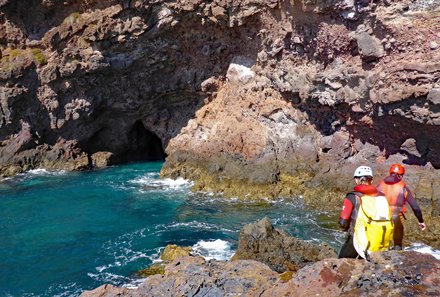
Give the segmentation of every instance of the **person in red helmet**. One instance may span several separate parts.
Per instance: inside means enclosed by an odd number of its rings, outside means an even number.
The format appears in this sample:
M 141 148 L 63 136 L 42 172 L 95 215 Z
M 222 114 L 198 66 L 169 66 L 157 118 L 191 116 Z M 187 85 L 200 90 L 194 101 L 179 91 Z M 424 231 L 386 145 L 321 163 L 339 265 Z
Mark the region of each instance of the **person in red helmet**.
M 343 245 L 339 253 L 338 258 L 357 258 L 359 255 L 354 246 L 353 241 L 354 229 L 360 205 L 360 197 L 363 195 L 377 196 L 381 194 L 376 187 L 372 185 L 373 176 L 373 172 L 371 168 L 367 166 L 359 166 L 355 171 L 353 177 L 356 184 L 354 191 L 347 194 L 343 202 L 343 207 L 338 222 L 341 227 L 344 231 L 348 232 L 345 243 Z
M 405 218 L 404 214 L 406 211 L 404 204 L 408 203 L 413 211 L 418 220 L 420 229 L 425 231 L 426 227 L 423 219 L 422 212 L 411 192 L 402 179 L 406 169 L 401 164 L 394 164 L 389 168 L 390 175 L 381 181 L 378 186 L 378 190 L 384 193 L 392 210 L 394 226 L 394 232 L 393 237 L 395 250 L 401 250 L 402 248 L 404 229 L 402 222 L 402 217 Z

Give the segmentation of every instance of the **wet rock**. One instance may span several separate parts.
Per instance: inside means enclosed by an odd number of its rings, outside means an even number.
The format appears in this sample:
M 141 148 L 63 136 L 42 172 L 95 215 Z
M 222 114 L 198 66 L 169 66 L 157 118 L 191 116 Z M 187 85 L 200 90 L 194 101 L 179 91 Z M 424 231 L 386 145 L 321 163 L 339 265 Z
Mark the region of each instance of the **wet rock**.
M 139 271 L 136 274 L 140 277 L 145 277 L 158 274 L 165 274 L 165 266 L 171 262 L 179 258 L 183 257 L 190 256 L 193 251 L 191 247 L 182 247 L 174 244 L 170 244 L 165 247 L 161 254 L 160 258 L 162 262 L 153 264 L 147 268 Z
M 136 273 L 137 276 L 143 278 L 154 275 L 159 274 L 163 275 L 164 273 L 165 275 L 165 263 L 157 263 L 150 265 L 148 268 L 141 270 L 137 272 Z
M 94 167 L 101 168 L 111 165 L 111 159 L 113 156 L 114 155 L 110 152 L 97 152 L 93 154 L 92 154 L 91 158 Z
M 233 258 L 234 260 L 243 259 L 248 259 L 257 260 L 268 265 L 274 270 L 278 272 L 284 272 L 288 270 L 295 271 L 303 267 L 308 264 L 327 258 L 336 257 L 335 251 L 326 244 L 318 245 L 300 240 L 292 237 L 281 231 L 274 228 L 269 219 L 265 218 L 255 223 L 246 225 L 240 233 L 237 250 Z

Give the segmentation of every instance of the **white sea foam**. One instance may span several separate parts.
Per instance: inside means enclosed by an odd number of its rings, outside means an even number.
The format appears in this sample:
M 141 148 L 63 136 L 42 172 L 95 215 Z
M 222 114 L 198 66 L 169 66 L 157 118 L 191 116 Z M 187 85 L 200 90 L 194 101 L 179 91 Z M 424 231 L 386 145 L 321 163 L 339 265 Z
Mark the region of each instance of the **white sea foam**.
M 192 247 L 195 253 L 195 254 L 199 255 L 203 257 L 207 260 L 215 259 L 217 260 L 224 261 L 228 260 L 233 256 L 234 252 L 231 248 L 231 244 L 229 242 L 218 239 L 213 241 L 206 241 L 202 240 L 198 242 Z
M 169 230 L 180 229 L 189 229 L 206 230 L 210 230 L 235 233 L 237 231 L 234 231 L 230 229 L 219 227 L 218 225 L 214 224 L 210 224 L 202 222 L 194 221 L 190 221 L 192 222 L 183 222 L 167 224 L 160 224 L 155 226 L 155 229 L 158 231 L 151 233 L 154 234 L 162 233 Z
M 134 232 L 124 234 L 113 240 L 109 240 L 102 246 L 102 250 L 113 258 L 113 262 L 102 265 L 95 267 L 95 269 L 98 273 L 97 276 L 102 275 L 109 272 L 107 271 L 112 269 L 110 268 L 119 267 L 123 267 L 132 262 L 134 262 L 140 259 L 148 259 L 153 262 L 157 261 L 160 255 L 160 248 L 150 249 L 151 250 L 137 251 L 132 249 L 133 241 L 134 240 L 147 236 L 148 229 L 143 228 Z
M 102 273 L 97 273 L 99 274 L 91 273 L 87 273 L 88 276 L 94 280 L 101 283 L 109 283 L 115 285 L 119 285 L 123 283 L 127 284 L 132 282 L 132 279 L 128 277 L 108 272 L 104 272 Z
M 411 251 L 416 251 L 422 253 L 430 254 L 434 256 L 435 258 L 440 260 L 440 250 L 437 250 L 425 244 L 421 243 L 415 243 L 410 246 L 405 248 L 404 250 Z
M 191 181 L 184 179 L 180 177 L 176 179 L 164 178 L 166 179 L 159 179 L 157 174 L 148 174 L 144 176 L 130 181 L 130 183 L 135 184 L 141 185 L 149 189 L 158 189 L 162 190 L 169 189 L 173 190 L 189 188 L 193 184 Z
M 137 289 L 139 286 L 140 285 L 147 279 L 145 278 L 141 278 L 139 279 L 135 279 L 128 283 L 122 285 L 122 287 L 130 289 Z
M 65 170 L 50 171 L 45 169 L 32 169 L 34 170 L 30 170 L 22 174 L 39 175 L 63 175 L 67 173 Z
M 63 284 L 58 284 L 50 286 L 43 295 L 46 296 L 63 297 L 78 296 L 83 291 L 81 287 L 81 286 L 74 282 L 69 282 L 71 283 Z M 22 296 L 30 297 L 31 296 L 41 296 L 40 294 L 36 295 L 37 294 L 23 294 Z

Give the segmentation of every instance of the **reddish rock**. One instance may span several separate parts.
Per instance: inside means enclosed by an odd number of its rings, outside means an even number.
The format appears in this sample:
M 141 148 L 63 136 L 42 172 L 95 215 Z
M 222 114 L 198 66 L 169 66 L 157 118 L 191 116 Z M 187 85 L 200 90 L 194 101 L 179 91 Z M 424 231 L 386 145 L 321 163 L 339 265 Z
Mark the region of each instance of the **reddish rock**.
M 395 296 L 438 296 L 440 292 L 440 262 L 430 255 L 413 252 L 398 252 L 394 251 L 374 254 L 371 262 L 354 259 L 326 259 L 300 269 L 292 279 L 286 282 L 281 279 L 282 276 L 272 271 L 264 264 L 250 260 L 239 260 L 231 262 L 206 261 L 199 257 L 185 257 L 177 260 L 167 266 L 164 275 L 157 275 L 150 277 L 135 290 L 116 288 L 110 285 L 105 285 L 91 291 L 84 292 L 81 296 L 193 296 L 226 296 L 230 295 L 251 296 L 290 296 L 294 297 L 319 296 Z

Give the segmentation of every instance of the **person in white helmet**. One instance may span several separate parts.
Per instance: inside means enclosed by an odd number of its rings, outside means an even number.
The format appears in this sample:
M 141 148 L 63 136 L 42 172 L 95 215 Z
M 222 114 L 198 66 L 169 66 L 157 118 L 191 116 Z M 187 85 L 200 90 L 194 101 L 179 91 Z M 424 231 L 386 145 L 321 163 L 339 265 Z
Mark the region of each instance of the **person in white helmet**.
M 372 185 L 373 176 L 373 172 L 371 168 L 367 166 L 359 166 L 355 171 L 353 177 L 356 184 L 354 191 L 347 194 L 344 200 L 342 210 L 338 222 L 344 231 L 348 232 L 347 239 L 341 248 L 338 258 L 357 258 L 358 254 L 353 245 L 353 234 L 360 203 L 360 197 L 363 195 L 376 196 L 383 195 L 376 187 Z

